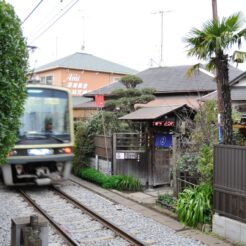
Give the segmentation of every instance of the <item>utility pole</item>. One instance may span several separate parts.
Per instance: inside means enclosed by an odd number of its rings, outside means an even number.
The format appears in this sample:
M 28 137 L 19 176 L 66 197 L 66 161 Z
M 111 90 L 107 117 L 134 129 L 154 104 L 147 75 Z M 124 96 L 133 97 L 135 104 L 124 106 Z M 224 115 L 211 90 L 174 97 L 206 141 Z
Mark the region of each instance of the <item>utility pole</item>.
M 159 66 L 161 67 L 163 64 L 163 17 L 164 13 L 174 12 L 170 10 L 165 11 L 161 10 L 162 11 L 154 12 L 152 13 L 155 14 L 160 14 L 161 16 L 161 34 L 160 49 L 160 61 Z

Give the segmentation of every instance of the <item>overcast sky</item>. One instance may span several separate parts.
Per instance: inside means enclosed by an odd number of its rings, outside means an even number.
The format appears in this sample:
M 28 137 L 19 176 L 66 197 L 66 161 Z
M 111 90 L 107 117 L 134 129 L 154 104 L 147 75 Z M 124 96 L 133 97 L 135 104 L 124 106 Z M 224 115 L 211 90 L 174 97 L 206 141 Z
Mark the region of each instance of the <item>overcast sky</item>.
M 36 67 L 77 52 L 85 52 L 128 67 L 141 71 L 152 66 L 159 66 L 161 58 L 161 46 L 163 47 L 162 51 L 163 65 L 168 66 L 193 64 L 197 61 L 191 58 L 187 58 L 185 50 L 185 45 L 182 41 L 183 37 L 186 36 L 192 27 L 200 28 L 203 23 L 212 17 L 212 0 L 93 0 L 8 0 L 6 1 L 14 6 L 16 13 L 23 22 L 22 26 L 24 35 L 26 37 L 28 45 L 38 46 L 36 50 L 30 54 L 30 64 L 31 68 Z M 218 6 L 218 14 L 220 18 L 228 16 L 236 12 L 242 11 L 246 19 L 246 0 L 217 0 Z M 163 18 L 163 44 L 161 41 L 161 16 L 160 11 L 164 11 Z M 246 71 L 246 64 L 239 67 Z

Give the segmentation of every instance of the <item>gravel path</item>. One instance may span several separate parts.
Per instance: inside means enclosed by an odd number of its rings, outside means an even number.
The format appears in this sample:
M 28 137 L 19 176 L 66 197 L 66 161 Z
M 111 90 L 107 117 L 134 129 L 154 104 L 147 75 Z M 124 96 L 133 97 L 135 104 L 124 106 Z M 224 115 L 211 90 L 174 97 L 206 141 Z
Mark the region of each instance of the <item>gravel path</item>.
M 111 221 L 117 225 L 119 225 L 136 236 L 138 238 L 150 245 L 161 246 L 161 245 L 176 246 L 200 246 L 204 244 L 195 240 L 177 235 L 175 231 L 157 222 L 152 219 L 146 217 L 141 214 L 134 211 L 122 205 L 114 203 L 90 191 L 72 183 L 61 186 L 61 191 L 62 190 L 71 196 L 76 198 L 76 199 Z
M 150 218 L 146 217 L 139 213 L 122 205 L 110 201 L 80 186 L 68 182 L 60 187 L 66 193 L 75 198 L 106 218 L 110 220 L 117 225 L 120 225 L 124 230 L 128 231 L 149 245 L 158 246 L 164 245 L 173 246 L 200 246 L 205 245 L 200 242 L 195 240 L 178 235 L 175 231 L 157 222 Z M 0 246 L 10 246 L 11 230 L 11 218 L 29 216 L 36 213 L 19 194 L 13 190 L 0 186 Z M 66 245 L 59 237 L 52 228 L 49 228 L 49 246 L 55 245 L 56 246 Z
M 37 214 L 32 207 L 30 207 L 26 201 L 15 191 L 11 189 L 6 188 L 2 185 L 0 185 L 0 241 L 0 245 L 3 246 L 9 246 L 11 242 L 11 219 L 13 218 L 24 217 L 29 217 L 30 215 Z M 53 228 L 49 227 L 49 246 L 63 246 L 67 245 L 59 236 L 59 235 L 54 232 Z

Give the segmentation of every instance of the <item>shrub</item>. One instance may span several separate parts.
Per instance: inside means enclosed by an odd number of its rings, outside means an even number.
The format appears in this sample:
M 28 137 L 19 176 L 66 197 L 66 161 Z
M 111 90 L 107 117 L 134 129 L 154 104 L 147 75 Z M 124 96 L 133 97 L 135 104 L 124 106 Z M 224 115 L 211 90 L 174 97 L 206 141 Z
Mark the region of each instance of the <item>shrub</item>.
M 20 123 L 20 116 L 22 115 L 24 107 L 23 107 L 26 96 L 26 87 L 28 64 L 28 52 L 25 39 L 22 33 L 20 20 L 16 15 L 12 6 L 4 1 L 0 1 L 0 74 L 0 163 L 4 165 L 8 153 L 14 145 L 17 139 L 17 133 Z
M 195 227 L 199 224 L 211 223 L 212 217 L 212 209 L 211 204 L 212 192 L 212 188 L 210 184 L 207 184 L 203 183 L 205 184 L 201 184 L 198 186 L 193 188 L 189 188 L 185 189 L 182 193 L 179 194 L 178 202 L 177 203 L 176 212 L 181 222 L 189 226 Z
M 105 175 L 97 171 L 93 168 L 81 168 L 79 174 L 80 177 L 84 179 L 92 182 L 97 184 L 101 186 L 106 182 L 109 177 L 108 177 Z
M 207 145 L 204 145 L 200 148 L 198 161 L 198 165 L 197 167 L 201 177 L 201 181 L 208 182 L 212 183 L 213 173 L 213 147 L 211 147 Z
M 99 172 L 93 168 L 81 168 L 79 172 L 79 176 L 84 179 L 90 181 L 99 185 L 107 189 L 114 189 L 122 191 L 137 191 L 141 190 L 141 186 L 140 182 L 132 177 L 122 175 L 108 176 L 105 175 Z
M 168 207 L 169 209 L 170 207 L 173 211 L 176 206 L 176 202 L 177 203 L 176 199 L 172 197 L 172 196 L 168 194 L 163 194 L 165 195 L 159 195 L 158 200 L 160 203 Z
M 115 189 L 122 191 L 137 191 L 141 190 L 141 186 L 140 182 L 132 177 L 128 176 L 121 175 L 117 175 L 115 176 L 111 176 L 103 186 L 104 188 L 108 188 Z
M 197 175 L 198 173 L 197 167 L 198 163 L 198 158 L 197 153 L 185 153 L 177 160 L 176 165 L 177 163 L 177 169 L 181 172 L 185 172 L 190 174 L 188 175 Z

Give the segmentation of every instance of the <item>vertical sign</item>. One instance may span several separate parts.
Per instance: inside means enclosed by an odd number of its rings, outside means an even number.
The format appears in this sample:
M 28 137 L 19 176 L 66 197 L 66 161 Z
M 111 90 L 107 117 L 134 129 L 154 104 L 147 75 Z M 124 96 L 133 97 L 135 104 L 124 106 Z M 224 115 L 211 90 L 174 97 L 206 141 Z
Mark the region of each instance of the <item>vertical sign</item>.
M 97 107 L 104 107 L 104 95 L 96 95 L 95 98 L 95 103 Z
M 221 144 L 223 140 L 223 136 L 222 133 L 223 135 L 222 130 L 221 119 L 221 115 L 219 112 L 218 117 L 218 142 Z

